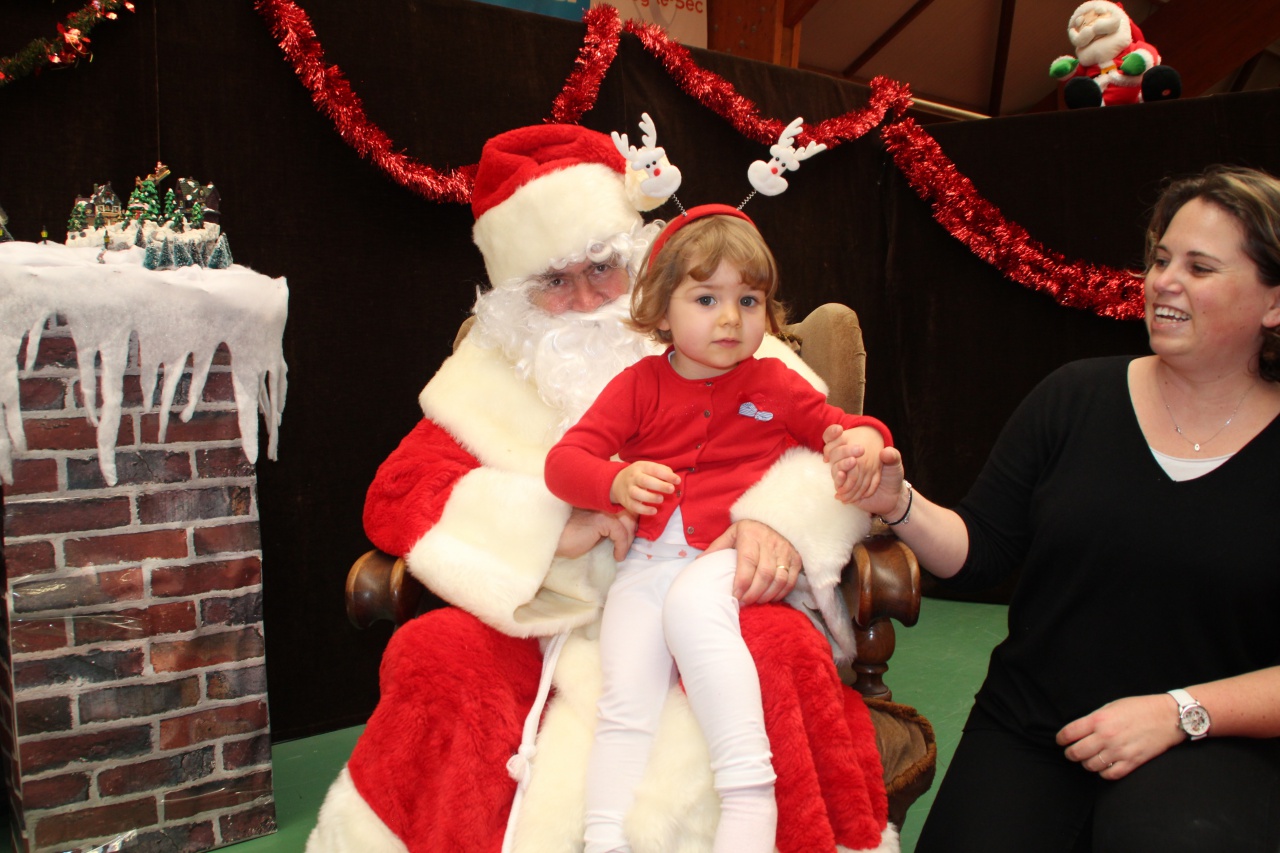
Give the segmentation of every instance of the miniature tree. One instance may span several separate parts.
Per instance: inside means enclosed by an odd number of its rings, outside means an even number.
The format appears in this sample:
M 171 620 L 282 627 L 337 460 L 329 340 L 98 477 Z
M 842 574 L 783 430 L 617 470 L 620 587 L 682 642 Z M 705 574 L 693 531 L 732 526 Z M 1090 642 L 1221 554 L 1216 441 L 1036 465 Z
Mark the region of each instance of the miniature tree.
M 226 235 L 225 234 L 220 236 L 208 262 L 209 269 L 224 269 L 228 268 L 233 264 L 233 260 Z
M 194 263 L 190 246 L 185 240 L 176 240 L 173 244 L 173 265 L 177 267 L 190 266 Z
M 162 242 L 159 257 L 159 264 L 155 269 L 167 269 L 175 267 L 173 247 L 169 239 L 165 238 Z
M 87 222 L 88 204 L 83 201 L 78 201 L 75 205 L 69 217 L 67 227 L 69 232 L 77 232 L 85 229 Z
M 129 201 L 127 208 L 131 219 L 137 220 L 160 221 L 160 204 L 157 189 L 153 181 L 139 179 Z
M 160 223 L 167 223 L 176 231 L 183 231 L 179 226 L 182 221 L 182 210 L 179 209 L 178 202 L 178 197 L 174 195 L 173 186 L 164 192 L 164 209 L 160 216 Z

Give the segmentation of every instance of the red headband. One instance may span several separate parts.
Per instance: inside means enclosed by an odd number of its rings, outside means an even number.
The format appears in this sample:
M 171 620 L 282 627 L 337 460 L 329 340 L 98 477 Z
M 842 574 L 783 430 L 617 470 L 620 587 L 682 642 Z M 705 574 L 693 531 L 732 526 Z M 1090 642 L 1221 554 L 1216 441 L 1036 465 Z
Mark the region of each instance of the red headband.
M 680 229 L 698 219 L 714 215 L 723 215 L 738 218 L 755 227 L 755 223 L 744 213 L 740 209 L 721 204 L 706 204 L 691 208 L 669 222 L 653 243 L 649 256 L 648 267 L 652 268 L 654 260 L 670 238 Z

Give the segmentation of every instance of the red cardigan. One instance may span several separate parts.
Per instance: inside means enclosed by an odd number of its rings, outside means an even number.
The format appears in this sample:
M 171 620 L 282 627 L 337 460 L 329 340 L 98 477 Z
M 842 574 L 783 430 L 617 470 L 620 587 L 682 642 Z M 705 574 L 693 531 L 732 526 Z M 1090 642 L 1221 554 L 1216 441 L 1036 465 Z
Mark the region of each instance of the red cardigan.
M 546 482 L 552 493 L 573 506 L 613 513 L 621 509 L 610 501 L 609 490 L 618 472 L 633 461 L 648 460 L 667 464 L 682 478 L 679 486 L 658 507 L 658 514 L 639 518 L 638 538 L 655 539 L 663 530 L 676 507 L 681 506 L 688 544 L 703 549 L 730 526 L 730 507 L 751 486 L 758 481 L 786 450 L 799 445 L 821 452 L 823 431 L 835 422 L 846 429 L 868 425 L 880 431 L 887 447 L 893 444 L 888 428 L 875 418 L 851 415 L 830 404 L 806 379 L 775 358 L 747 359 L 729 372 L 711 379 L 689 380 L 678 375 L 665 355 L 646 357 L 614 378 L 584 416 L 549 452 L 545 466 Z M 622 461 L 610 460 L 615 453 Z

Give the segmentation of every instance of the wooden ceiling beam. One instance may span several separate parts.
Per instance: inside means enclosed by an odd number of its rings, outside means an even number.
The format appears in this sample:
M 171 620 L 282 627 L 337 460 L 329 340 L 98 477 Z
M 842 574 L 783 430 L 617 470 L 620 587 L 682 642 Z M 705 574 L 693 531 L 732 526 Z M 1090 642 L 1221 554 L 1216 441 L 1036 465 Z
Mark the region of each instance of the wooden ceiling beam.
M 1229 87 L 1229 91 L 1233 93 L 1243 91 L 1249 80 L 1262 58 L 1263 53 L 1259 52 L 1246 62 L 1237 72 L 1234 79 Z
M 1159 49 L 1163 60 L 1180 73 L 1183 85 L 1183 97 L 1197 97 L 1224 79 L 1255 55 L 1280 38 L 1280 3 L 1272 2 L 1241 3 L 1218 0 L 1170 0 L 1140 25 L 1145 38 Z
M 1006 76 L 1016 4 L 1016 0 L 1001 0 L 1000 16 L 988 107 L 988 115 L 996 116 L 1000 114 L 1003 90 Z
M 789 28 L 795 28 L 799 27 L 803 19 L 817 4 L 820 0 L 785 0 L 783 16 L 783 26 Z
M 847 67 L 842 72 L 842 76 L 846 78 L 853 78 L 861 67 L 888 44 L 920 14 L 932 4 L 933 0 L 918 0 L 915 4 L 904 14 L 870 46 Z

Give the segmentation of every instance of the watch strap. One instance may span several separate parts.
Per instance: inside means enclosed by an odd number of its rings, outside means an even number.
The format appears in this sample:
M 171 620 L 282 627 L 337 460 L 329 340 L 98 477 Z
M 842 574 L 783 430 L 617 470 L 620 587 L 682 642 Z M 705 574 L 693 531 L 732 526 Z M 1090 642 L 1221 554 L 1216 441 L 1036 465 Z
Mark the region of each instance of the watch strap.
M 1178 702 L 1178 726 L 1193 740 L 1199 740 L 1207 736 L 1209 719 L 1208 713 L 1200 703 L 1191 696 L 1185 689 L 1176 688 L 1166 692 Z M 1192 708 L 1199 709 L 1200 714 L 1203 715 L 1206 726 L 1204 730 L 1198 733 L 1194 733 L 1188 729 L 1184 721 L 1187 711 Z

